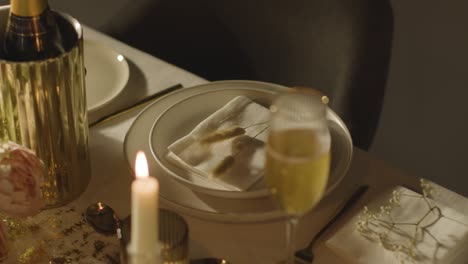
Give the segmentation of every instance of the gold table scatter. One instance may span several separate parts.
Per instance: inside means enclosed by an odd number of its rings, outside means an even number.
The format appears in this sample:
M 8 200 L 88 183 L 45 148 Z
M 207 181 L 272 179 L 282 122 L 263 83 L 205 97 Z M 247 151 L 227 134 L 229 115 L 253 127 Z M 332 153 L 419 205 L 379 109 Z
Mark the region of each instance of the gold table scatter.
M 17 219 L 9 217 L 3 217 L 3 220 L 8 229 L 7 235 L 9 252 L 7 257 L 3 263 L 37 264 L 46 263 L 119 263 L 119 248 L 118 241 L 115 235 L 104 235 L 96 232 L 86 221 L 80 210 L 71 204 L 69 206 L 46 210 L 41 212 L 33 217 L 22 219 Z

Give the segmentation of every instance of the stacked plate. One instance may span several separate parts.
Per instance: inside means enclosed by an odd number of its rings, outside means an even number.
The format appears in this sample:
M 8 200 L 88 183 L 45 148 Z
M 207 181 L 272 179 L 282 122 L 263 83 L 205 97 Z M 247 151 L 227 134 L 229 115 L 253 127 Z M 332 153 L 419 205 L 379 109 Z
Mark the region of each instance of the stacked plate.
M 92 40 L 84 39 L 84 60 L 86 71 L 85 81 L 86 83 L 86 92 L 88 112 L 92 113 L 102 108 L 108 104 L 120 94 L 124 89 L 129 78 L 129 67 L 127 61 L 124 56 L 117 51 L 106 45 Z
M 257 184 L 246 191 L 231 191 L 218 188 L 214 185 L 193 178 L 191 174 L 176 166 L 167 159 L 168 146 L 189 133 L 197 125 L 236 96 L 243 95 L 264 106 L 268 107 L 277 94 L 286 91 L 286 87 L 269 83 L 249 81 L 224 81 L 209 83 L 176 91 L 161 98 L 147 107 L 139 114 L 126 135 L 124 147 L 126 158 L 132 167 L 137 151 L 141 150 L 152 156 L 148 158 L 150 173 L 160 181 L 160 196 L 174 209 L 187 214 L 206 219 L 231 222 L 260 221 L 273 220 L 284 216 L 271 199 L 268 191 L 263 184 Z M 348 130 L 343 122 L 336 113 L 328 109 L 327 116 L 332 139 L 332 166 L 326 193 L 327 195 L 338 185 L 345 175 L 351 162 L 352 152 L 352 141 Z

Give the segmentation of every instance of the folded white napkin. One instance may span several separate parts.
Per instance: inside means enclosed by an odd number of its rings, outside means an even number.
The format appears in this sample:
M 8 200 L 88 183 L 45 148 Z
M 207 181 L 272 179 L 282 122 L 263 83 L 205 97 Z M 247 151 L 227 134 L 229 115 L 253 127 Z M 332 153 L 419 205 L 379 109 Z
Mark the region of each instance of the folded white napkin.
M 269 110 L 244 96 L 238 96 L 204 120 L 187 135 L 169 146 L 168 158 L 177 165 L 192 172 L 196 175 L 208 180 L 220 189 L 242 191 L 248 189 L 262 177 L 264 165 L 264 144 L 267 134 L 269 115 Z
M 429 198 L 425 198 L 421 195 L 401 186 L 398 186 L 391 191 L 382 195 L 367 206 L 367 214 L 365 209 L 350 220 L 327 241 L 326 245 L 350 263 L 370 264 L 417 263 L 438 263 L 443 264 L 468 263 L 465 252 L 468 245 L 468 216 L 462 214 L 445 205 Z

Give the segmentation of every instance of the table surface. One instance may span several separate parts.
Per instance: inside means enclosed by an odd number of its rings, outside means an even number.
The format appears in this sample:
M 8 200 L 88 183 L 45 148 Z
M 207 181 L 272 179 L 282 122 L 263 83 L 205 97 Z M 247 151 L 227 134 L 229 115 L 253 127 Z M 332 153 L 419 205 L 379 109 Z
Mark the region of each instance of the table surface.
M 285 254 L 284 233 L 285 224 L 283 220 L 255 223 L 231 223 L 215 222 L 181 213 L 188 223 L 190 232 L 190 258 L 209 257 L 223 257 L 234 263 L 275 263 Z M 132 176 L 123 151 L 123 147 L 125 135 L 138 113 L 135 111 L 90 129 L 89 145 L 91 158 L 92 174 L 89 186 L 81 196 L 66 207 L 82 213 L 90 203 L 99 201 L 111 205 L 120 217 L 126 217 L 130 211 L 130 187 Z M 383 161 L 375 159 L 366 152 L 355 148 L 351 167 L 340 186 L 322 200 L 318 207 L 303 217 L 300 221 L 296 244 L 298 248 L 305 246 L 312 237 L 329 219 L 340 203 L 360 184 L 368 184 L 370 188 L 363 198 L 352 208 L 355 212 L 371 199 L 385 190 L 400 184 L 417 190 L 419 186 L 419 179 L 389 166 Z M 207 81 L 193 74 L 129 46 L 90 28 L 84 27 L 84 38 L 97 41 L 109 46 L 120 52 L 128 59 L 130 68 L 130 79 L 123 92 L 110 104 L 89 116 L 90 121 L 128 105 L 146 96 L 178 83 L 186 87 L 206 83 Z M 322 244 L 317 247 L 315 263 L 344 263 Z M 444 199 L 463 213 L 468 213 L 468 204 L 463 197 L 448 191 Z M 328 236 L 345 221 L 346 217 L 342 217 L 323 238 Z M 172 210 L 171 204 L 161 198 L 161 206 Z M 112 237 L 106 240 L 117 244 L 117 240 Z

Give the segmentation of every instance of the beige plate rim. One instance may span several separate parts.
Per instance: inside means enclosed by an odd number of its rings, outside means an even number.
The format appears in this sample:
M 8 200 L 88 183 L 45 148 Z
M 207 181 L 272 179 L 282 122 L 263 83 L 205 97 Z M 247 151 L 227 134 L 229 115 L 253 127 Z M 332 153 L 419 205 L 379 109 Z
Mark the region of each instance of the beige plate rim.
M 155 159 L 152 158 L 148 159 L 151 175 L 155 175 L 160 180 L 161 186 L 160 196 L 163 203 L 167 205 L 170 209 L 199 218 L 208 220 L 224 222 L 253 222 L 277 220 L 286 217 L 281 211 L 271 205 L 273 201 L 268 197 L 262 197 L 251 199 L 246 204 L 245 199 L 228 199 L 221 197 L 216 197 L 197 192 L 172 177 L 168 176 L 167 172 L 159 166 Z M 223 81 L 213 82 L 182 89 L 162 97 L 142 110 L 131 125 L 125 137 L 124 144 L 124 153 L 127 161 L 132 169 L 136 151 L 141 150 L 147 153 L 151 153 L 150 140 L 150 131 L 155 120 L 163 111 L 178 101 L 201 92 L 216 88 L 216 89 L 228 87 L 253 87 L 269 89 L 277 91 L 283 91 L 288 88 L 283 86 L 269 83 L 253 81 L 231 80 L 233 81 Z M 219 210 L 219 208 L 229 208 L 229 205 L 236 210 Z

